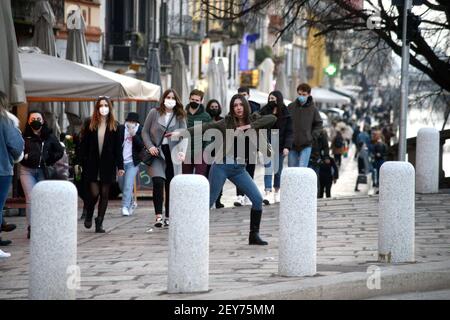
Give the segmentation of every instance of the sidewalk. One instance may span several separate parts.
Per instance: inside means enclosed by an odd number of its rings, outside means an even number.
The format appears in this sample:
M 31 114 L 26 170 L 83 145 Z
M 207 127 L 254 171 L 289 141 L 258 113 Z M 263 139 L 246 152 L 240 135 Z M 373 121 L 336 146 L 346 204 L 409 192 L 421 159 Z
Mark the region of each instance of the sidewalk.
M 81 269 L 81 288 L 77 293 L 77 299 L 236 299 L 247 298 L 276 299 L 365 298 L 418 291 L 450 289 L 450 197 L 446 194 L 416 196 L 416 263 L 405 265 L 392 265 L 377 262 L 377 196 L 363 196 L 318 200 L 318 211 L 317 276 L 297 279 L 277 276 L 278 260 L 278 205 L 265 206 L 260 234 L 269 242 L 268 246 L 247 246 L 249 223 L 249 207 L 212 210 L 210 217 L 210 292 L 202 294 L 167 295 L 168 229 L 156 230 L 150 234 L 145 232 L 153 218 L 151 202 L 140 202 L 135 216 L 123 217 L 119 214 L 119 202 L 112 202 L 105 220 L 106 234 L 96 234 L 92 230 L 86 230 L 79 221 L 78 229 L 78 264 Z M 26 238 L 25 218 L 9 218 L 9 222 L 19 224 L 16 231 L 3 235 L 14 241 L 7 251 L 13 253 L 11 258 L 0 261 L 0 299 L 26 299 L 28 294 L 29 242 Z M 381 267 L 381 290 L 367 290 L 368 267 L 374 265 Z

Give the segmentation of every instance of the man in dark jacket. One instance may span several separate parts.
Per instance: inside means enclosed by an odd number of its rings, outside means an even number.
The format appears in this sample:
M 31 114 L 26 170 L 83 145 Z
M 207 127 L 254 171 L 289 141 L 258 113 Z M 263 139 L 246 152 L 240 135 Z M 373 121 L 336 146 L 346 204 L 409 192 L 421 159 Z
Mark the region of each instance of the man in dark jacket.
M 246 98 L 246 99 L 249 103 L 251 109 L 251 113 L 258 112 L 259 112 L 261 108 L 260 104 L 249 100 L 250 96 L 250 91 L 248 87 L 242 87 L 238 88 L 238 94 Z
M 193 127 L 194 125 L 202 123 L 207 123 L 212 121 L 211 117 L 205 110 L 203 103 L 204 92 L 194 89 L 190 94 L 189 101 L 190 101 L 186 108 L 187 116 L 187 128 Z M 203 158 L 203 151 L 207 144 L 206 142 L 203 142 L 202 149 L 200 150 L 195 150 L 194 143 L 190 143 L 190 148 L 187 149 L 186 159 L 182 166 L 182 170 L 183 174 L 200 174 L 206 177 L 207 169 L 207 165 Z
M 139 121 L 139 115 L 134 112 L 129 112 L 125 121 L 125 125 L 121 125 L 118 127 L 119 135 L 119 139 L 122 143 L 122 149 L 125 174 L 118 179 L 119 185 L 122 191 L 122 216 L 128 216 L 132 214 L 137 205 L 136 201 L 133 200 L 133 191 L 136 174 L 138 173 L 141 160 L 139 155 L 144 147 L 144 145 L 141 134 L 142 130 Z
M 307 167 L 308 165 L 312 149 L 313 137 L 319 135 L 322 129 L 323 122 L 317 109 L 314 104 L 311 94 L 311 87 L 307 84 L 303 83 L 296 88 L 299 95 L 297 99 L 287 106 L 292 118 L 293 130 L 293 144 L 288 157 L 288 167 Z

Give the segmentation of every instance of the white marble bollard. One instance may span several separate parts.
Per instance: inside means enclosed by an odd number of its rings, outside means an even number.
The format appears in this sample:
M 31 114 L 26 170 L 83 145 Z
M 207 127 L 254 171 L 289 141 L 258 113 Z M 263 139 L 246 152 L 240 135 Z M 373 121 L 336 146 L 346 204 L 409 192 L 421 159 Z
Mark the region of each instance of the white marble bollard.
M 413 262 L 415 258 L 414 252 L 415 230 L 415 175 L 414 168 L 409 162 L 395 161 L 388 161 L 383 164 L 380 170 L 380 178 L 379 199 L 378 248 L 379 260 L 382 261 L 397 263 L 406 262 Z
M 416 191 L 419 193 L 438 193 L 439 189 L 439 169 L 440 137 L 438 129 L 432 128 L 423 128 L 419 130 L 417 137 L 416 160 Z
M 168 293 L 181 293 L 200 292 L 207 291 L 209 286 L 209 182 L 204 176 L 198 175 L 188 174 L 186 175 L 178 175 L 173 178 L 170 185 L 170 216 L 169 239 L 168 272 Z
M 280 275 L 285 276 L 311 276 L 316 274 L 317 220 L 317 175 L 311 168 L 287 168 L 283 170 L 281 179 L 280 200 L 279 261 L 278 270 Z
M 75 299 L 76 290 L 79 284 L 79 272 L 76 272 L 77 268 L 77 190 L 72 183 L 65 181 L 42 181 L 35 185 L 31 194 L 31 228 L 30 253 L 29 298 L 35 300 L 64 300 Z

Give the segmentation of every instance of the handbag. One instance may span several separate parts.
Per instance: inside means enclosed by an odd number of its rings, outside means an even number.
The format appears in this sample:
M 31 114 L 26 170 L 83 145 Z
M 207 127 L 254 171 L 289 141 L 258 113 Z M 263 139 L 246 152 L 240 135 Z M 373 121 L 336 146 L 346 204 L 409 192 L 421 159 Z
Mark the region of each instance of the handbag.
M 149 149 L 145 146 L 144 147 L 140 153 L 139 156 L 140 159 L 145 165 L 150 166 L 152 165 L 153 161 L 161 157 L 159 155 L 155 156 L 150 153 Z M 175 113 L 174 112 L 168 123 L 165 129 L 159 142 L 155 147 L 158 148 L 160 147 L 164 139 L 164 137 L 172 120 L 175 115 Z

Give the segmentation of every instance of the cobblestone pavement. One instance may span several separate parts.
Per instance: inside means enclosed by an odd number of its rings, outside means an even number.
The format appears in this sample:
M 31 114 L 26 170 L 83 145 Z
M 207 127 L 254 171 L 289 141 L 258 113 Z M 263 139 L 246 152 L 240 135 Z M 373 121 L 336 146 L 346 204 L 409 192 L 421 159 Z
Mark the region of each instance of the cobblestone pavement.
M 145 232 L 150 225 L 151 215 L 148 202 L 141 202 L 136 214 L 130 217 L 120 217 L 118 203 L 114 203 L 105 220 L 106 234 L 98 235 L 91 230 L 87 230 L 79 223 L 78 263 L 81 269 L 81 289 L 77 293 L 78 299 L 174 299 L 188 295 L 165 295 L 167 281 L 168 229 L 156 230 L 150 233 Z M 286 282 L 289 278 L 277 276 L 278 246 L 278 205 L 265 206 L 261 232 L 264 238 L 269 241 L 269 246 L 247 246 L 249 222 L 249 207 L 212 210 L 210 218 L 210 291 L 217 292 L 224 290 L 232 290 L 264 284 Z M 318 212 L 318 276 L 324 276 L 356 271 L 364 272 L 369 265 L 377 264 L 377 197 L 354 197 L 319 201 Z M 446 194 L 416 196 L 416 259 L 418 263 L 450 260 L 450 196 Z M 18 224 L 18 229 L 7 236 L 14 242 L 7 250 L 13 254 L 11 258 L 0 261 L 0 299 L 27 298 L 29 253 L 28 241 L 25 236 L 24 218 L 9 218 L 10 222 Z

